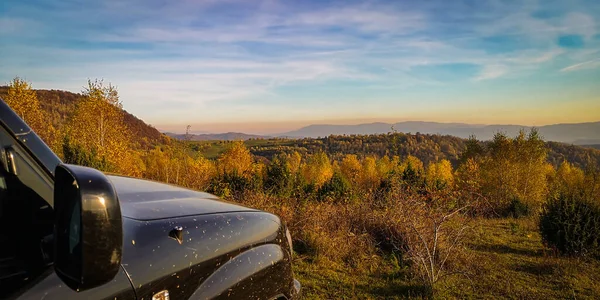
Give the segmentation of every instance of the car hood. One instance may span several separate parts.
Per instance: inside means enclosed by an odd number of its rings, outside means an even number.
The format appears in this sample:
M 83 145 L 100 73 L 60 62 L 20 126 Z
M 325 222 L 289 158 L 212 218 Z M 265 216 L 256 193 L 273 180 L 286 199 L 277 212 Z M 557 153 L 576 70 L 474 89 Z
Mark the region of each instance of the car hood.
M 256 211 L 252 209 L 231 203 L 226 202 L 211 194 L 187 189 L 167 184 L 152 181 L 120 176 L 108 175 L 116 190 L 120 203 L 122 216 L 125 217 L 138 220 L 151 220 L 208 214 L 232 212 Z

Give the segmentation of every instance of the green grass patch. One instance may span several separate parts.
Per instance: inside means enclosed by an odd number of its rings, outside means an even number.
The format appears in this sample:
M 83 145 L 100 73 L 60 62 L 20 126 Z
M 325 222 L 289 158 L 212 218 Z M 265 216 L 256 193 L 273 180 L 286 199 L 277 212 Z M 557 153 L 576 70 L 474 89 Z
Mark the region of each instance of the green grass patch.
M 450 275 L 437 284 L 435 298 L 503 298 L 526 299 L 596 299 L 600 297 L 600 262 L 590 259 L 582 259 L 558 256 L 542 244 L 536 221 L 532 219 L 479 219 L 474 222 L 466 241 L 464 252 L 452 260 L 451 264 L 460 264 L 465 273 Z M 428 298 L 429 293 L 412 274 L 409 267 L 398 262 L 392 258 L 374 257 L 371 265 L 357 268 L 331 263 L 325 260 L 313 260 L 298 256 L 295 260 L 294 268 L 296 276 L 303 284 L 305 299 L 379 299 Z

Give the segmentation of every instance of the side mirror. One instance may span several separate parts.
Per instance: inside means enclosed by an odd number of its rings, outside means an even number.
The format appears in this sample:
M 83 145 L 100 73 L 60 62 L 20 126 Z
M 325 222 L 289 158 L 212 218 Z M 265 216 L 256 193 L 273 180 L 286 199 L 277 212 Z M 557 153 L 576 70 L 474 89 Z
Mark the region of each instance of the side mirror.
M 58 276 L 71 288 L 78 291 L 85 290 L 99 286 L 112 280 L 118 272 L 121 264 L 123 237 L 121 212 L 117 195 L 112 184 L 104 174 L 97 170 L 81 166 L 61 164 L 55 169 L 54 203 L 55 214 L 54 231 L 55 270 Z

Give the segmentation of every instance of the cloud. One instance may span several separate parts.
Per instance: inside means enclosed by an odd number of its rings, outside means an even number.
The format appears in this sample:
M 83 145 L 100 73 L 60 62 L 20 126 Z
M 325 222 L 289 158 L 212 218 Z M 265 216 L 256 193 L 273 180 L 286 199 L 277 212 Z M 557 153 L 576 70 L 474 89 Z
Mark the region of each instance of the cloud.
M 562 32 L 568 34 L 579 34 L 583 36 L 588 39 L 595 35 L 597 30 L 594 18 L 590 15 L 579 12 L 573 12 L 567 14 L 563 21 L 561 29 Z
M 562 72 L 569 72 L 581 70 L 599 68 L 600 66 L 600 58 L 588 61 L 571 65 L 560 70 Z
M 376 8 L 367 6 L 337 8 L 319 11 L 314 11 L 306 13 L 302 13 L 284 22 L 289 25 L 323 26 L 344 27 L 350 27 L 361 31 L 390 32 L 398 33 L 403 32 L 407 32 L 422 28 L 427 24 L 422 14 L 415 12 L 391 10 L 386 7 L 380 7 Z
M 486 65 L 477 77 L 474 78 L 475 81 L 487 80 L 492 79 L 498 78 L 504 75 L 508 72 L 508 67 L 504 65 L 496 64 L 492 65 Z

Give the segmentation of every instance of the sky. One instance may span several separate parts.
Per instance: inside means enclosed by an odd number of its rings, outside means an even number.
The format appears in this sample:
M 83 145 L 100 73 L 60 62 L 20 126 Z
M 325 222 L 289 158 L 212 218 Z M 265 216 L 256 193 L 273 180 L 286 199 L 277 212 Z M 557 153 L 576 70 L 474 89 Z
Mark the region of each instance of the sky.
M 116 0 L 95 1 L 79 0 L 2 0 L 0 9 L 0 84 L 7 83 L 16 76 L 26 79 L 37 89 L 57 89 L 80 92 L 89 79 L 99 78 L 116 86 L 125 109 L 162 131 L 183 132 L 189 123 L 193 132 L 236 132 L 276 134 L 311 124 L 348 124 L 413 120 L 447 122 L 536 125 L 600 121 L 600 0 L 490 1 L 486 0 L 380 1 L 350 1 L 202 0 L 198 1 Z

